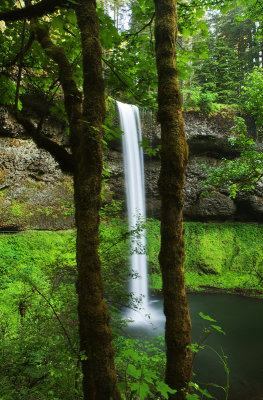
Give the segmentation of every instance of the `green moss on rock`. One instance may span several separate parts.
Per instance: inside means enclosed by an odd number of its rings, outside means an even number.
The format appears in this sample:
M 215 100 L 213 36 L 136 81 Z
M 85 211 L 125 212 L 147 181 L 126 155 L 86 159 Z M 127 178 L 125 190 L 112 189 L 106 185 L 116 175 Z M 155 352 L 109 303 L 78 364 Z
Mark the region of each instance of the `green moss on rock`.
M 230 223 L 218 224 L 220 223 L 213 223 L 187 222 L 184 224 L 185 230 L 186 254 L 185 267 L 186 283 L 189 290 L 206 290 L 210 287 L 220 289 L 253 291 L 257 293 L 263 291 L 263 226 L 258 224 Z M 156 221 L 152 221 L 148 236 L 148 249 L 149 267 L 151 275 L 150 284 L 153 289 L 161 290 L 161 282 L 158 264 L 159 238 L 159 223 Z

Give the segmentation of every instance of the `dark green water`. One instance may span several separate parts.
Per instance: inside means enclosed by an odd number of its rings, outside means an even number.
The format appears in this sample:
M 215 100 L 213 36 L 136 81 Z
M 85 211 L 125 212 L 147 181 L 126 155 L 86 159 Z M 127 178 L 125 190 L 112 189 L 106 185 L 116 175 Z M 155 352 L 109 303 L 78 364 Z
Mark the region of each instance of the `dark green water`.
M 205 294 L 188 294 L 192 325 L 192 342 L 198 342 L 206 324 L 198 315 L 200 311 L 217 320 L 217 324 L 225 331 L 226 335 L 215 333 L 208 338 L 205 343 L 221 354 L 221 347 L 228 358 L 228 365 L 230 369 L 230 391 L 229 400 L 263 400 L 263 300 L 254 299 L 231 295 Z M 204 388 L 209 382 L 224 386 L 226 382 L 226 376 L 224 368 L 216 354 L 211 349 L 206 349 L 199 352 L 194 361 L 194 369 L 196 376 L 192 379 Z M 152 306 L 152 325 L 139 323 L 129 328 L 129 333 L 133 336 L 153 336 L 164 332 L 164 318 L 162 314 L 162 301 L 153 299 Z M 219 400 L 225 399 L 224 391 L 207 386 L 208 390 Z

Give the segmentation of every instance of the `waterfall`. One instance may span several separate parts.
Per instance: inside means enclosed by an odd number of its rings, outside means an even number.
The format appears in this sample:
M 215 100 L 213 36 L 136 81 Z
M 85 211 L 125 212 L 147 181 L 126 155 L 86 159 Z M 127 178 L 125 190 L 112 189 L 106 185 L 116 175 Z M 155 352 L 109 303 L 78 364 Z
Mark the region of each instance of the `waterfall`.
M 122 141 L 126 194 L 129 229 L 133 231 L 140 223 L 145 221 L 146 217 L 145 196 L 144 168 L 143 151 L 140 145 L 142 137 L 139 110 L 137 106 L 117 102 L 121 128 L 124 133 L 122 139 Z M 134 277 L 131 278 L 130 289 L 134 296 L 141 299 L 141 305 L 143 314 L 148 313 L 148 290 L 147 267 L 147 260 L 145 251 L 146 241 L 144 228 L 137 239 L 134 235 L 131 240 L 131 252 L 130 263 Z M 132 318 L 137 319 L 136 315 L 133 313 Z

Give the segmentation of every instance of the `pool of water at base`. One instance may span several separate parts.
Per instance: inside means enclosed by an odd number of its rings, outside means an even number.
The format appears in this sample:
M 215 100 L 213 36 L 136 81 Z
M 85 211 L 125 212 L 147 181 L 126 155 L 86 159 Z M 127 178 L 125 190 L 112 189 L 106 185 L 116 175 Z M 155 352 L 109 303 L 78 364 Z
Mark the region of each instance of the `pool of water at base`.
M 188 298 L 192 324 L 192 343 L 198 342 L 203 333 L 203 328 L 208 325 L 199 315 L 200 311 L 218 321 L 213 324 L 221 326 L 226 335 L 216 332 L 209 336 L 205 343 L 207 345 L 222 355 L 222 351 L 228 357 L 227 361 L 230 372 L 230 389 L 229 400 L 263 400 L 263 300 L 223 294 L 189 294 Z M 225 400 L 224 390 L 207 385 L 209 383 L 225 386 L 226 382 L 226 374 L 223 366 L 215 352 L 208 347 L 198 353 L 194 362 L 194 374 L 193 381 L 197 383 L 202 387 L 206 387 L 214 395 L 217 400 Z M 151 318 L 144 318 L 141 312 L 137 323 L 130 324 L 126 333 L 132 337 L 151 337 L 164 333 L 164 325 L 165 321 L 162 310 L 163 304 L 161 299 L 151 297 L 150 304 Z

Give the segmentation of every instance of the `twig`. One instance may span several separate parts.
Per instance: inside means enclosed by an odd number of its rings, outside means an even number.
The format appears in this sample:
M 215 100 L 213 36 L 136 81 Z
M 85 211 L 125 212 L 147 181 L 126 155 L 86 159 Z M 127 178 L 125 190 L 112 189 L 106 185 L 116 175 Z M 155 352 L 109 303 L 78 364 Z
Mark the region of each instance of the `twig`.
M 192 8 L 201 8 L 205 6 L 212 6 L 210 7 L 223 4 L 222 5 L 226 2 L 232 2 L 232 0 L 216 0 L 208 1 L 210 0 L 206 0 L 202 2 L 198 2 L 192 1 L 192 3 L 190 4 L 185 3 L 177 2 L 178 6 L 183 7 L 187 9 Z
M 26 280 L 32 287 L 45 301 L 51 309 L 57 320 L 64 334 L 67 339 L 71 349 L 75 355 L 79 358 L 80 356 L 78 352 L 74 347 L 70 337 L 59 316 L 51 302 L 48 299 L 36 286 L 30 279 L 24 277 Z
M 22 51 L 20 50 L 14 57 L 13 59 L 5 64 L 1 65 L 2 68 L 9 68 L 16 64 L 16 62 L 20 59 Z M 35 39 L 35 35 L 33 31 L 30 34 L 28 41 L 24 47 L 23 54 L 23 56 L 29 51 Z
M 140 33 L 147 27 L 152 25 L 155 15 L 155 12 L 154 12 L 149 22 L 144 25 L 141 29 L 136 32 L 132 33 L 128 33 L 123 36 L 127 37 L 132 36 L 136 36 Z
M 18 72 L 16 89 L 15 98 L 15 103 L 14 101 L 15 109 L 17 109 L 18 108 L 19 94 L 21 82 L 22 73 L 23 65 L 24 51 L 25 41 L 26 23 L 27 25 L 26 19 L 24 19 L 22 33 L 21 48 L 20 52 L 19 61 Z
M 102 57 L 103 62 L 110 68 L 113 73 L 118 79 L 128 90 L 139 103 L 143 104 L 143 101 L 137 97 L 138 96 L 134 93 L 130 87 L 121 77 L 115 70 L 115 66 L 114 66 L 104 58 Z

